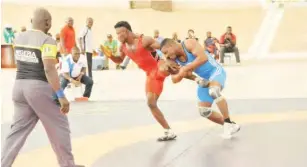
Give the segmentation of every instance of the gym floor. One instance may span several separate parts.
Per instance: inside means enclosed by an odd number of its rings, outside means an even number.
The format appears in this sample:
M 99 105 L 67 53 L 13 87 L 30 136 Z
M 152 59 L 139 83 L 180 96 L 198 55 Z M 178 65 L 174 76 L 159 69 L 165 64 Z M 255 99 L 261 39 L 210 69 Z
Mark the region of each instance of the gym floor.
M 238 100 L 228 100 L 233 120 L 242 125 L 241 131 L 233 138 L 229 140 L 221 138 L 222 128 L 199 116 L 194 100 L 161 101 L 160 106 L 178 136 L 177 140 L 166 142 L 157 142 L 156 138 L 164 133 L 151 116 L 143 100 L 125 101 L 92 101 L 84 103 L 73 103 L 69 118 L 71 125 L 73 150 L 77 164 L 83 164 L 89 167 L 212 167 L 244 167 L 248 166 L 253 167 L 305 167 L 307 163 L 307 135 L 306 131 L 307 121 L 307 99 L 301 98 L 286 98 L 282 99 L 260 99 Z M 53 167 L 57 166 L 55 157 L 50 147 L 44 130 L 40 123 L 29 137 L 21 153 L 17 158 L 13 167 L 41 167 L 42 163 L 46 167 Z M 2 142 L 9 129 L 9 124 L 2 124 Z

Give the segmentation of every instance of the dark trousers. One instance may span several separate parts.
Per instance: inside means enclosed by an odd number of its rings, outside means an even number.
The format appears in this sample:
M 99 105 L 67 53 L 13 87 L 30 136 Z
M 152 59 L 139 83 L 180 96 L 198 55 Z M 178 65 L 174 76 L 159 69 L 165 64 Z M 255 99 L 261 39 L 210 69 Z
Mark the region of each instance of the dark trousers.
M 88 69 L 88 74 L 90 78 L 94 78 L 92 76 L 92 53 L 86 52 L 87 61 Z
M 88 97 L 88 98 L 90 97 L 93 85 L 93 80 L 89 77 L 85 75 L 83 75 L 81 79 L 81 83 L 86 85 L 85 90 L 83 96 L 84 97 Z M 61 87 L 64 90 L 67 86 L 69 82 L 69 80 L 68 80 L 61 75 L 60 77 Z
M 235 46 L 230 48 L 222 47 L 220 49 L 220 58 L 221 58 L 220 62 L 223 63 L 224 63 L 225 53 L 235 52 L 234 53 L 236 58 L 236 62 L 239 63 L 240 63 L 240 57 L 238 48 Z

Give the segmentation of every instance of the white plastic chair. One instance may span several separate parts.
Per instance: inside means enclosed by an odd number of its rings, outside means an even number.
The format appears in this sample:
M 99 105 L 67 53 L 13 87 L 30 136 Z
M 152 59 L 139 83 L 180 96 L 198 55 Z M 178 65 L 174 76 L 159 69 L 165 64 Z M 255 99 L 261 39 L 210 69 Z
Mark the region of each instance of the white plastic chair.
M 70 85 L 69 83 L 66 89 L 67 93 L 66 91 L 66 95 L 69 101 L 75 101 L 75 99 L 83 96 L 83 87 L 82 83 L 81 85 L 77 87 L 73 84 L 70 83 Z
M 225 53 L 224 60 L 227 59 L 228 59 L 228 64 L 231 64 L 232 60 L 232 57 L 235 56 L 234 52 L 228 52 L 230 53 Z

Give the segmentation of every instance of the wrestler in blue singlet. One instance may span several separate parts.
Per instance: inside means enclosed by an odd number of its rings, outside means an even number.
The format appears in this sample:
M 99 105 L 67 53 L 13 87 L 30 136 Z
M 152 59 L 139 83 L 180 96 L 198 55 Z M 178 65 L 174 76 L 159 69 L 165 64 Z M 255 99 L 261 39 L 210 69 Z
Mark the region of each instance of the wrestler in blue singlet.
M 194 70 L 194 74 L 195 73 L 200 77 L 210 81 L 214 81 L 218 82 L 221 86 L 222 90 L 223 88 L 225 83 L 226 77 L 226 73 L 223 67 L 216 62 L 213 57 L 209 55 L 208 51 L 204 51 L 208 57 L 208 61 L 203 64 Z M 206 102 L 213 103 L 214 99 L 209 95 L 209 88 L 205 88 L 198 86 L 197 95 L 200 102 Z M 187 57 L 187 61 L 186 62 L 182 62 L 177 58 L 176 57 L 176 62 L 182 66 L 184 66 L 194 61 L 196 58 L 192 53 L 187 50 L 184 44 L 184 42 L 182 42 L 182 46 L 184 50 Z

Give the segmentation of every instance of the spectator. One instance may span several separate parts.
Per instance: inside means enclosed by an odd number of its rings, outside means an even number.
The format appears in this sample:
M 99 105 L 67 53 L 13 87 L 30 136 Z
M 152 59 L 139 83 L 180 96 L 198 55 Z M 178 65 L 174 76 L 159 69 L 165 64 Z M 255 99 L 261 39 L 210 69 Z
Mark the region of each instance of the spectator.
M 111 51 L 113 55 L 117 55 L 117 53 L 118 45 L 116 40 L 113 40 L 113 38 L 111 34 L 108 34 L 107 37 L 107 39 L 104 44 L 104 47 Z M 109 59 L 106 55 L 105 58 L 105 64 L 107 65 L 104 65 L 104 69 L 108 70 L 109 68 Z M 116 66 L 116 70 L 117 69 L 121 68 L 119 66 L 121 65 L 117 64 Z
M 181 43 L 181 41 L 182 40 L 178 39 L 178 36 L 176 32 L 174 34 L 173 32 L 172 38 L 173 40 L 179 43 Z
M 160 44 L 162 42 L 164 38 L 160 36 L 159 32 L 160 31 L 156 30 L 154 32 L 154 39 L 157 40 Z
M 120 65 L 120 68 L 123 70 L 125 70 L 127 67 L 130 61 L 130 59 L 127 55 L 124 60 Z
M 66 25 L 62 28 L 60 36 L 61 42 L 61 47 L 64 54 L 66 57 L 66 55 L 71 53 L 71 49 L 76 45 L 75 36 L 75 31 L 73 27 L 74 22 L 72 18 L 70 17 L 68 17 L 66 21 Z
M 196 39 L 196 41 L 200 40 L 196 37 L 195 36 L 194 30 L 190 29 L 188 31 L 188 37 L 185 39 Z
M 155 50 L 151 52 L 152 56 L 158 60 L 158 59 L 162 58 L 163 55 L 161 51 L 159 50 Z M 164 39 L 165 38 L 161 37 L 158 30 L 155 30 L 154 33 L 154 39 L 159 43 L 161 43 Z
M 81 83 L 86 85 L 83 97 L 88 98 L 90 97 L 93 85 L 93 81 L 90 77 L 86 76 L 86 68 L 87 64 L 86 63 L 86 59 L 84 55 L 81 55 L 80 49 L 76 46 L 72 48 L 71 53 L 72 54 L 67 55 L 65 59 L 62 61 L 62 65 L 60 77 L 61 87 L 63 90 L 67 87 L 68 83 L 72 83 L 73 84 L 77 87 L 78 85 L 79 87 Z
M 204 41 L 204 48 L 206 48 L 206 49 L 209 53 L 214 54 L 214 58 L 217 60 L 219 59 L 218 50 L 216 46 L 216 43 L 218 43 L 218 40 L 214 37 L 212 37 L 212 34 L 209 30 L 207 33 L 207 36 L 205 40 Z
M 232 32 L 232 27 L 228 26 L 227 29 L 226 33 L 221 36 L 220 41 L 220 48 L 221 64 L 225 63 L 224 62 L 225 53 L 234 52 L 236 59 L 237 64 L 240 64 L 240 57 L 238 48 L 236 46 L 236 37 Z
M 25 26 L 22 26 L 21 28 L 21 32 L 25 32 L 27 30 Z
M 57 58 L 58 62 L 60 62 L 61 56 L 61 44 L 60 35 L 58 32 L 55 36 L 56 43 L 57 47 Z
M 91 79 L 92 77 L 92 59 L 94 47 L 93 46 L 93 36 L 92 32 L 93 20 L 92 18 L 87 18 L 86 22 L 86 26 L 84 28 L 81 32 L 79 38 L 79 44 L 81 48 L 81 53 L 84 55 L 86 55 L 87 60 L 88 74 Z
M 3 33 L 4 38 L 5 42 L 5 43 L 10 44 L 12 44 L 15 38 L 15 34 L 13 30 L 11 25 L 5 25 Z

